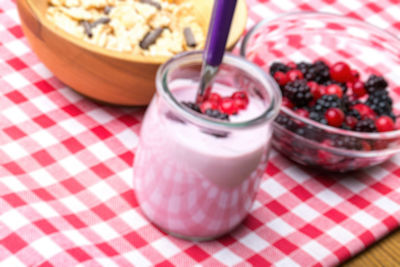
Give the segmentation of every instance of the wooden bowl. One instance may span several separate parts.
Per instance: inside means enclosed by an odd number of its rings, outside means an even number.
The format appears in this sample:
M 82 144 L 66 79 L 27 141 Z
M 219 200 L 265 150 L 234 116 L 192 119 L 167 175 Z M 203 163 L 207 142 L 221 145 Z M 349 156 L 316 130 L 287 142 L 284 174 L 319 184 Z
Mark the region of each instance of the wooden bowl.
M 33 50 L 44 64 L 64 83 L 83 95 L 102 102 L 120 105 L 147 105 L 155 91 L 155 73 L 160 64 L 166 61 L 168 57 L 154 57 L 135 55 L 126 53 L 110 51 L 85 42 L 80 39 L 65 32 L 46 19 L 45 14 L 48 0 L 18 0 L 17 4 L 23 30 Z M 239 0 L 237 6 L 230 34 L 228 39 L 227 48 L 231 49 L 239 39 L 246 26 L 247 14 L 247 8 L 244 0 Z M 196 9 L 195 13 L 200 25 L 207 31 L 214 0 L 184 0 L 193 2 Z

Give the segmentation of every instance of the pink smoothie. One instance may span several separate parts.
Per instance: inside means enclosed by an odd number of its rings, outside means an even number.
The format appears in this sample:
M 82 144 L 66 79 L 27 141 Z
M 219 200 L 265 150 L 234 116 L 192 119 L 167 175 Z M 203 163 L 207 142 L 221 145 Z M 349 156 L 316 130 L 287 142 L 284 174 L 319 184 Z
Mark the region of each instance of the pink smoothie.
M 207 239 L 226 233 L 238 225 L 245 217 L 253 202 L 266 166 L 271 132 L 270 124 L 266 124 L 253 128 L 230 131 L 227 137 L 218 138 L 188 121 L 184 123 L 170 118 L 168 114 L 171 110 L 161 98 L 154 98 L 146 114 L 141 131 L 141 140 L 135 157 L 134 172 L 135 190 L 142 210 L 149 219 L 163 230 L 179 236 L 198 239 Z M 248 108 L 237 115 L 230 116 L 230 122 L 245 121 L 256 117 L 265 111 L 265 104 L 259 98 L 250 96 L 250 100 Z M 191 101 L 195 98 L 196 84 L 170 84 L 171 90 L 176 98 L 181 101 Z M 233 89 L 218 84 L 212 88 L 223 96 L 232 94 Z

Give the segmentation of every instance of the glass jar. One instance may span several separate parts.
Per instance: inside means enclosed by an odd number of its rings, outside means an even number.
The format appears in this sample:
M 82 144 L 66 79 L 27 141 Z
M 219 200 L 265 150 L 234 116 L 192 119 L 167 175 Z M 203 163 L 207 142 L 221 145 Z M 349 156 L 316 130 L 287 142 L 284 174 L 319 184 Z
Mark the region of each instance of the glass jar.
M 157 91 L 150 104 L 143 120 L 138 148 L 136 152 L 134 166 L 134 187 L 140 207 L 149 220 L 162 230 L 178 237 L 195 240 L 207 240 L 225 234 L 240 224 L 247 214 L 252 205 L 267 164 L 272 130 L 271 123 L 278 113 L 281 100 L 279 87 L 270 76 L 266 75 L 260 68 L 242 58 L 230 54 L 226 54 L 214 81 L 212 90 L 224 96 L 228 96 L 237 91 L 245 91 L 249 97 L 248 109 L 231 116 L 229 121 L 218 120 L 204 115 L 189 108 L 181 102 L 194 102 L 199 81 L 202 59 L 202 52 L 188 52 L 176 56 L 161 66 L 158 71 L 156 78 Z

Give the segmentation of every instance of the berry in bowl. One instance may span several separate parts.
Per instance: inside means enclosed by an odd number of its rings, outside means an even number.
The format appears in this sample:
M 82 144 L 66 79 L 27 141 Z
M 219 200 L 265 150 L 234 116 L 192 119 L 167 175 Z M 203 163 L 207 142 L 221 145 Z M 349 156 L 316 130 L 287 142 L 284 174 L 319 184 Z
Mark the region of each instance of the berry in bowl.
M 380 164 L 400 151 L 399 114 L 400 81 L 399 70 L 400 41 L 394 36 L 361 21 L 327 13 L 306 12 L 304 13 L 291 13 L 272 20 L 265 20 L 256 25 L 246 36 L 241 48 L 241 55 L 260 66 L 273 77 L 280 87 L 283 97 L 280 113 L 273 125 L 274 131 L 272 143 L 277 150 L 289 158 L 303 165 L 316 167 L 332 171 L 349 171 Z

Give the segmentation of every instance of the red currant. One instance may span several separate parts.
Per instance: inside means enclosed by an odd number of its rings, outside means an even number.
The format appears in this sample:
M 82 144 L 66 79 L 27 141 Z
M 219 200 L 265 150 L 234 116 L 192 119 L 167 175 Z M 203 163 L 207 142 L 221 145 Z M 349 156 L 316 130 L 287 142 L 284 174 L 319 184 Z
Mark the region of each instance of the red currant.
M 336 94 L 340 99 L 343 95 L 343 92 L 341 87 L 339 85 L 335 84 L 331 84 L 331 85 L 326 86 L 324 92 L 325 90 L 325 94 L 330 95 Z
M 235 100 L 231 98 L 223 98 L 220 104 L 219 108 L 221 112 L 230 115 L 235 114 L 238 112 L 238 108 L 235 103 Z
M 233 99 L 240 99 L 246 101 L 248 104 L 249 100 L 247 93 L 244 91 L 238 91 L 234 93 L 233 93 L 231 97 Z
M 353 94 L 357 96 L 358 97 L 362 97 L 367 94 L 367 91 L 365 90 L 364 83 L 362 81 L 358 80 L 353 83 L 351 87 L 352 89 Z
M 280 86 L 284 86 L 288 81 L 288 77 L 287 76 L 284 72 L 278 71 L 274 74 L 274 78 Z
M 337 62 L 331 67 L 330 72 L 331 78 L 336 81 L 340 82 L 344 82 L 351 81 L 353 77 L 351 71 L 350 67 L 345 63 L 343 62 Z
M 303 79 L 303 74 L 300 70 L 294 69 L 289 71 L 286 74 L 288 78 L 289 81 L 294 81 L 299 79 Z
M 293 109 L 294 105 L 287 97 L 282 97 L 282 106 L 284 106 L 290 109 Z
M 297 68 L 297 64 L 295 62 L 291 61 L 286 65 L 291 69 L 296 69 Z
M 353 69 L 351 71 L 352 78 L 351 81 L 354 82 L 359 80 L 360 79 L 360 75 L 358 71 Z
M 248 102 L 245 101 L 245 100 L 237 98 L 238 99 L 233 99 L 235 104 L 236 105 L 238 109 L 245 109 L 247 106 Z
M 361 116 L 362 119 L 368 118 L 373 119 L 375 119 L 376 115 L 374 111 L 368 106 L 364 104 L 360 103 L 353 106 L 352 105 L 352 109 L 357 110 Z
M 300 116 L 306 118 L 310 117 L 309 116 L 309 112 L 305 109 L 300 108 L 296 110 L 295 113 Z
M 352 116 L 347 116 L 346 115 L 345 120 L 346 125 L 348 125 L 352 130 L 355 127 L 358 121 L 356 117 Z
M 212 102 L 212 101 L 207 100 L 205 101 L 200 104 L 200 109 L 202 113 L 205 113 L 206 110 L 211 109 L 218 109 L 218 104 L 216 102 Z
M 383 132 L 392 131 L 395 129 L 395 125 L 392 119 L 388 116 L 381 116 L 375 120 L 375 125 L 378 131 L 379 132 Z
M 337 108 L 329 108 L 326 112 L 325 114 L 325 118 L 330 126 L 339 127 L 341 126 L 344 120 L 344 115 L 343 111 Z
M 361 142 L 362 150 L 365 151 L 370 151 L 372 149 L 370 143 L 366 142 L 368 141 L 362 140 Z
M 221 102 L 222 98 L 218 93 L 211 93 L 208 98 L 207 100 L 213 102 L 217 103 L 218 105 Z
M 317 83 L 313 81 L 309 81 L 308 83 L 307 81 L 307 84 L 310 89 L 311 94 L 313 95 L 313 99 L 316 100 L 320 98 L 322 96 L 318 83 Z

